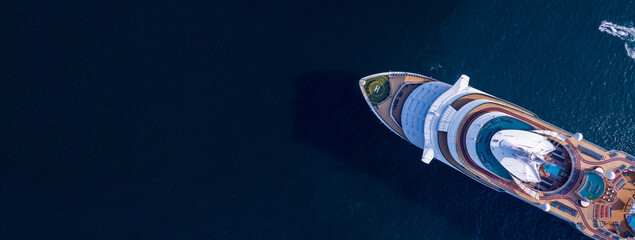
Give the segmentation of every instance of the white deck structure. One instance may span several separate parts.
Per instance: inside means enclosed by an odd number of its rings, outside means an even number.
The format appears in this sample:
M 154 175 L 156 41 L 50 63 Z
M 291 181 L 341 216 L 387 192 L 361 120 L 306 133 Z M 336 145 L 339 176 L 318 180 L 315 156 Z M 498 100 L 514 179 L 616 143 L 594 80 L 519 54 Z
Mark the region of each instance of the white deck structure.
M 490 142 L 490 149 L 498 161 L 515 177 L 525 182 L 540 182 L 538 171 L 540 165 L 545 163 L 544 156 L 556 148 L 549 142 L 547 138 L 538 134 L 529 131 L 517 130 L 503 130 L 495 133 Z

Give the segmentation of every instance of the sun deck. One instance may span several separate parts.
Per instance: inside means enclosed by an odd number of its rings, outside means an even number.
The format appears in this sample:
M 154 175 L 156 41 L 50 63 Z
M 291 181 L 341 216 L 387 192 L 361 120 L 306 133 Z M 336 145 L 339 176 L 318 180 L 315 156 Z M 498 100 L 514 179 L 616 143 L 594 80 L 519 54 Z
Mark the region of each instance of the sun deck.
M 606 181 L 607 187 L 606 193 L 593 202 L 592 212 L 593 224 L 611 235 L 615 234 L 621 237 L 635 237 L 635 232 L 628 222 L 628 216 L 635 214 L 635 209 L 632 208 L 635 201 L 635 173 L 631 167 L 625 168 L 623 170 L 617 169 L 613 171 L 618 175 L 612 180 Z

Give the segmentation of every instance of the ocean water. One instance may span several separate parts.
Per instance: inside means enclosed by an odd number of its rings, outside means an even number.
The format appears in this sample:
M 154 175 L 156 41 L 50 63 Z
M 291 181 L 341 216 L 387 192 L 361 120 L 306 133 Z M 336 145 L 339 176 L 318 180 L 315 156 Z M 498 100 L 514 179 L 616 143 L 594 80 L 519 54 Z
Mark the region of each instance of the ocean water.
M 582 1 L 409 1 L 388 3 L 361 1 L 279 1 L 167 2 L 163 1 L 34 3 L 11 1 L 2 2 L 3 47 L 0 56 L 2 77 L 0 133 L 0 239 L 583 239 L 587 238 L 564 222 L 507 194 L 494 192 L 437 161 L 427 165 L 419 162 L 421 151 L 390 132 L 371 114 L 356 84 L 360 77 L 388 70 L 418 72 L 452 84 L 462 73 L 471 76 L 471 86 L 530 109 L 542 118 L 569 131 L 583 133 L 585 138 L 603 147 L 635 153 L 635 95 L 635 60 L 628 56 L 623 40 L 597 29 L 603 21 L 633 28 L 635 1 Z

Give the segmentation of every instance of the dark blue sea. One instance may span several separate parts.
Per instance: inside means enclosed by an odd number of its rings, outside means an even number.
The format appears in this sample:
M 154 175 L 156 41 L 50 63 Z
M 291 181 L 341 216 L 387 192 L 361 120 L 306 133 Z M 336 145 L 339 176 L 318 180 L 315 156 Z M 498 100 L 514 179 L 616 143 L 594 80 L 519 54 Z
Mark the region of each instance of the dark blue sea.
M 583 239 L 587 238 L 565 222 L 504 193 L 496 193 L 439 162 L 420 163 L 421 151 L 390 132 L 369 110 L 358 87 L 360 77 L 389 70 L 417 72 L 452 84 L 462 73 L 470 76 L 474 87 L 527 108 L 544 119 L 571 132 L 579 132 L 602 147 L 635 153 L 635 60 L 626 55 L 625 41 L 597 30 L 603 20 L 633 28 L 635 1 L 406 1 L 400 2 L 338 1 L 37 1 L 7 1 L 0 2 L 2 31 L 0 57 L 0 239 Z

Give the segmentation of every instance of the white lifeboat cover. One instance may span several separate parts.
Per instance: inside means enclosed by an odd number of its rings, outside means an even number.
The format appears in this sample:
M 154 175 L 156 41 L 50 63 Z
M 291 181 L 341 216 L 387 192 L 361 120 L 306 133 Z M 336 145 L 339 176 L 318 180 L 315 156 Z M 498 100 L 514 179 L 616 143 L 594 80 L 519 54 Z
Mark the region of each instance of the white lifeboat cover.
M 548 141 L 546 137 L 540 135 L 532 132 L 520 130 L 502 130 L 494 134 L 490 142 L 490 149 L 496 158 L 506 170 L 508 170 L 512 175 L 525 182 L 540 182 L 538 171 L 539 166 L 544 163 L 544 156 L 556 148 Z

